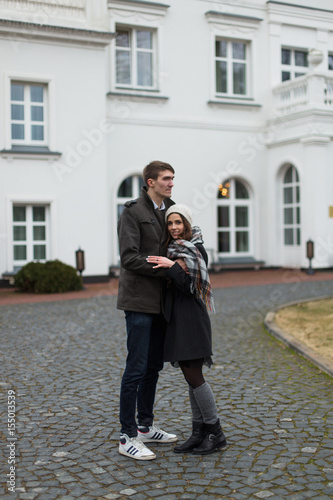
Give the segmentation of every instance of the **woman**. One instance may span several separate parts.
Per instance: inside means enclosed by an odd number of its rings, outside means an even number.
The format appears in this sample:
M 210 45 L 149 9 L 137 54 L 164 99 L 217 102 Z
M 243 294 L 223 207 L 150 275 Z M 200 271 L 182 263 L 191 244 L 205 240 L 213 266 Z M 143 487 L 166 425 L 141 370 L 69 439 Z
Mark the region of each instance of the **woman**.
M 190 452 L 203 455 L 211 453 L 217 449 L 226 446 L 226 439 L 221 428 L 214 397 L 210 387 L 203 377 L 202 368 L 205 362 L 209 367 L 212 363 L 211 334 L 211 325 L 207 310 L 213 310 L 213 299 L 207 269 L 207 254 L 203 246 L 201 230 L 197 227 L 192 227 L 192 217 L 189 207 L 177 204 L 170 207 L 166 213 L 166 225 L 168 252 L 168 257 L 152 256 L 147 257 L 148 262 L 155 264 L 154 269 L 161 268 L 167 268 L 167 275 L 171 282 L 166 299 L 165 312 L 167 327 L 164 356 L 164 360 L 180 367 L 189 387 L 189 395 L 192 413 L 192 434 L 188 440 L 174 448 L 175 453 L 183 453 Z M 184 259 L 188 273 L 180 266 L 176 259 Z

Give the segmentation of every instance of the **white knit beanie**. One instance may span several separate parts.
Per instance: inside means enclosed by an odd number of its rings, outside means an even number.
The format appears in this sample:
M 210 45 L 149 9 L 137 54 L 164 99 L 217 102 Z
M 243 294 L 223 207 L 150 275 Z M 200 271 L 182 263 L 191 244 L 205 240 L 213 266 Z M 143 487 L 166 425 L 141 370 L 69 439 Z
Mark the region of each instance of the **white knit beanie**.
M 191 227 L 192 225 L 192 214 L 190 210 L 187 206 L 180 204 L 173 204 L 166 212 L 165 218 L 167 221 L 168 216 L 173 213 L 176 213 L 181 214 L 189 223 Z

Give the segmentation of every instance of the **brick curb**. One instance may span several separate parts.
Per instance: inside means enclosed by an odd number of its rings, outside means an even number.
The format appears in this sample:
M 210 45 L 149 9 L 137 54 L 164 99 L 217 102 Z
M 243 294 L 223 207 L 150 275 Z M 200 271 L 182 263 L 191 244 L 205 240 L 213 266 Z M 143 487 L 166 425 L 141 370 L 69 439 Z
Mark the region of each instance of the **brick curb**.
M 322 297 L 317 297 L 286 303 L 267 313 L 264 320 L 264 324 L 268 332 L 274 336 L 278 340 L 282 342 L 315 365 L 321 370 L 333 378 L 333 363 L 317 353 L 311 348 L 307 346 L 289 333 L 277 326 L 275 322 L 275 316 L 278 311 L 287 307 L 302 303 L 333 298 L 330 296 L 324 296 Z

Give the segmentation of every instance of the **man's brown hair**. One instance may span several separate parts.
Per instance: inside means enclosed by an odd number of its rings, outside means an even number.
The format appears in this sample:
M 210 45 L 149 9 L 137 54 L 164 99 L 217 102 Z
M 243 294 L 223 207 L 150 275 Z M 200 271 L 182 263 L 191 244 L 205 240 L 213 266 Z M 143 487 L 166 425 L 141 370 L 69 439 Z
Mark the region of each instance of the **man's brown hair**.
M 170 170 L 174 175 L 175 172 L 173 168 L 170 164 L 160 161 L 152 161 L 144 168 L 143 173 L 143 179 L 147 187 L 149 187 L 148 184 L 148 179 L 151 179 L 156 180 L 161 172 L 166 170 Z

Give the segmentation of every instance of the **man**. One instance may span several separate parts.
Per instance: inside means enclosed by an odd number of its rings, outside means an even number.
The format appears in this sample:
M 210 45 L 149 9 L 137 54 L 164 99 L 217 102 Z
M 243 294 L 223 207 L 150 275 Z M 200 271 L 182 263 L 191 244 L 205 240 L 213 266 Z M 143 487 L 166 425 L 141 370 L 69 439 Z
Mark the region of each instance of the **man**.
M 120 400 L 120 416 L 121 430 L 118 453 L 139 460 L 151 460 L 157 457 L 144 443 L 153 442 L 169 443 L 177 440 L 177 436 L 163 431 L 153 424 L 153 408 L 159 371 L 163 368 L 163 352 L 165 332 L 165 320 L 163 316 L 163 306 L 166 270 L 162 269 L 154 269 L 146 260 L 149 255 L 166 255 L 166 247 L 162 245 L 165 222 L 165 212 L 174 202 L 170 199 L 173 185 L 174 169 L 168 163 L 153 161 L 144 168 L 143 177 L 145 184 L 138 199 L 126 203 L 118 224 L 118 230 L 121 265 L 117 308 L 125 311 L 128 355 L 121 385 Z M 137 422 L 135 417 L 137 407 Z

